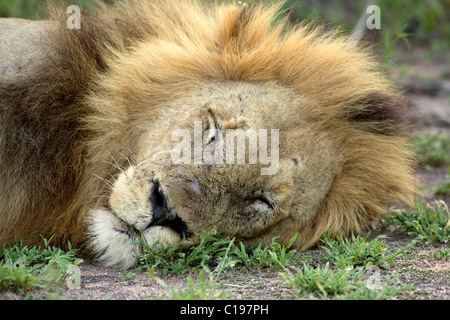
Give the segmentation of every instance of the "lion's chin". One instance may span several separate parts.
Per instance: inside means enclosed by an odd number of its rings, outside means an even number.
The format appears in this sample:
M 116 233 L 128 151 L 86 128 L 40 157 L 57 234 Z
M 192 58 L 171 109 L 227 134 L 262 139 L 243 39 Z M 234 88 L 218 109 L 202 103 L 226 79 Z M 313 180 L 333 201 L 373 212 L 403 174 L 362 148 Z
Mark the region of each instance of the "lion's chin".
M 138 237 L 125 222 L 121 220 L 106 210 L 100 209 L 90 211 L 89 227 L 90 245 L 93 251 L 97 256 L 97 260 L 105 266 L 120 269 L 125 269 L 135 267 L 142 252 L 142 244 L 138 241 Z M 170 228 L 161 226 L 156 226 L 147 229 L 140 235 L 147 243 L 150 247 L 156 243 L 165 247 L 171 247 L 180 243 L 180 235 Z

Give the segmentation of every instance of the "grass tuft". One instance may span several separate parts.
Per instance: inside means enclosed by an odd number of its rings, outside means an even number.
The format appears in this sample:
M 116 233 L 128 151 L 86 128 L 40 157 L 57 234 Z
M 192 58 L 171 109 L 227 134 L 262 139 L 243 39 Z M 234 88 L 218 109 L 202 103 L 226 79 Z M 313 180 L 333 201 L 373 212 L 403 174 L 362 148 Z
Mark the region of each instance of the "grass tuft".
M 40 289 L 45 288 L 51 283 L 58 283 L 70 276 L 72 272 L 72 267 L 79 264 L 83 261 L 75 257 L 76 250 L 72 249 L 70 243 L 68 244 L 69 248 L 67 252 L 50 245 L 51 237 L 49 240 L 43 239 L 44 243 L 44 247 L 28 247 L 18 240 L 16 244 L 10 246 L 4 245 L 0 252 L 0 290 L 15 290 L 23 294 L 26 290 L 36 288 Z
M 450 226 L 449 211 L 447 205 L 442 201 L 436 201 L 436 205 L 425 204 L 423 199 L 416 202 L 416 209 L 397 212 L 392 212 L 391 215 L 384 218 L 385 222 L 388 224 L 398 226 L 393 232 L 404 232 L 408 235 L 415 236 L 427 241 L 427 243 L 437 242 L 444 243 L 450 243 Z
M 370 241 L 368 241 L 369 234 L 362 236 L 352 234 L 350 238 L 338 238 L 337 240 L 330 238 L 329 234 L 325 234 L 320 240 L 326 245 L 321 247 L 327 252 L 328 256 L 323 259 L 329 262 L 339 268 L 357 267 L 360 266 L 367 268 L 371 266 L 382 266 L 388 264 L 393 264 L 393 260 L 398 256 L 416 244 L 420 240 L 414 240 L 404 247 L 391 254 L 387 255 L 387 250 L 385 246 L 385 240 L 386 236 L 381 235 Z
M 422 167 L 430 169 L 432 165 L 433 166 L 450 165 L 450 135 L 445 133 L 440 132 L 435 134 L 421 134 L 416 136 L 412 138 L 413 149 L 416 155 L 417 160 Z

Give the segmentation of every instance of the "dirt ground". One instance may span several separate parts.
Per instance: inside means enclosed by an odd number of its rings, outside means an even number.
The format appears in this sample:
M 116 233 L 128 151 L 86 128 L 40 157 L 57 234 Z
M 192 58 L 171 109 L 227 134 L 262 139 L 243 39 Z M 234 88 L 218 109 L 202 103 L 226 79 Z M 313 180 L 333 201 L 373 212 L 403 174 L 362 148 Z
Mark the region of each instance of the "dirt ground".
M 166 290 L 159 284 L 157 278 L 161 278 L 169 287 L 176 287 L 185 284 L 187 278 L 171 275 L 156 274 L 156 278 L 147 274 L 143 272 L 125 272 L 108 269 L 98 265 L 94 261 L 86 260 L 79 267 L 81 274 L 81 285 L 77 288 L 71 288 L 64 286 L 58 289 L 57 297 L 73 300 L 109 300 L 164 299 L 168 297 Z M 450 70 L 448 65 L 441 65 L 421 63 L 412 66 L 408 77 L 399 81 L 407 90 L 407 94 L 413 105 L 413 110 L 419 113 L 417 130 L 433 132 L 442 131 L 450 131 Z M 433 253 L 443 248 L 448 248 L 448 244 L 430 245 L 420 243 L 410 250 L 405 257 L 396 260 L 397 264 L 387 270 L 381 270 L 381 281 L 389 275 L 397 275 L 399 283 L 406 284 L 414 284 L 418 289 L 400 296 L 397 299 L 442 300 L 450 299 L 450 261 L 446 259 L 440 259 L 434 258 Z M 223 280 L 220 280 L 220 287 L 231 294 L 230 298 L 239 300 L 254 299 L 270 300 L 275 299 L 296 299 L 292 289 L 285 283 L 280 280 L 279 271 L 268 269 L 250 270 L 246 268 L 238 271 L 228 271 L 223 274 Z M 420 170 L 417 174 L 427 187 L 424 192 L 427 200 L 443 199 L 450 208 L 450 197 L 438 198 L 431 188 L 446 180 L 446 167 L 436 167 L 432 172 L 425 170 Z M 389 230 L 383 230 L 378 223 L 372 235 L 386 234 L 386 247 L 390 253 L 403 247 L 412 240 L 412 237 L 394 233 Z M 19 294 L 0 292 L 0 299 L 23 299 Z M 304 255 L 319 253 L 321 249 L 315 249 L 299 254 L 299 259 Z M 430 79 L 431 75 L 437 82 L 423 81 L 424 78 Z M 38 294 L 31 292 L 30 296 Z
M 80 265 L 81 281 L 80 287 L 76 288 L 69 286 L 58 287 L 54 296 L 37 291 L 31 292 L 29 298 L 47 299 L 92 300 L 156 300 L 168 298 L 168 293 L 158 282 L 158 278 L 163 280 L 170 288 L 179 288 L 186 285 L 186 276 L 166 275 L 159 273 L 152 275 L 143 272 L 133 271 L 128 273 L 102 267 L 92 261 L 87 260 Z M 443 248 L 448 248 L 447 244 L 427 245 L 420 243 L 407 252 L 405 257 L 396 258 L 396 266 L 390 266 L 385 269 L 380 269 L 380 284 L 386 283 L 388 276 L 397 276 L 396 285 L 411 284 L 415 286 L 415 290 L 396 296 L 396 299 L 407 300 L 450 300 L 450 264 L 448 260 L 434 258 L 433 253 Z M 219 281 L 218 290 L 225 290 L 230 294 L 228 299 L 239 300 L 289 300 L 298 299 L 291 287 L 282 281 L 279 270 L 268 269 L 254 269 L 243 268 L 224 272 Z M 380 234 L 387 234 L 386 245 L 388 252 L 393 252 L 405 246 L 411 241 L 412 237 L 392 234 L 388 231 L 377 228 L 373 231 L 373 236 Z M 323 254 L 322 249 L 314 249 L 298 254 L 298 260 L 307 255 Z M 15 294 L 11 293 L 0 293 L 0 299 L 23 299 L 22 295 Z

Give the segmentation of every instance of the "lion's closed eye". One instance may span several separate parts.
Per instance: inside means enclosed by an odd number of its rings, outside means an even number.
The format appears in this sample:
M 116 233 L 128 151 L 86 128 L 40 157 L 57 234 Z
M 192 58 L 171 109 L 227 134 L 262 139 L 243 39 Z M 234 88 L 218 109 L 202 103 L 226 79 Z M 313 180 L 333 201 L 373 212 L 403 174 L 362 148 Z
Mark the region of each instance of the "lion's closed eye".
M 254 200 L 257 205 L 261 205 L 268 209 L 272 210 L 274 209 L 273 206 L 272 202 L 268 200 L 268 198 L 264 196 L 259 196 Z

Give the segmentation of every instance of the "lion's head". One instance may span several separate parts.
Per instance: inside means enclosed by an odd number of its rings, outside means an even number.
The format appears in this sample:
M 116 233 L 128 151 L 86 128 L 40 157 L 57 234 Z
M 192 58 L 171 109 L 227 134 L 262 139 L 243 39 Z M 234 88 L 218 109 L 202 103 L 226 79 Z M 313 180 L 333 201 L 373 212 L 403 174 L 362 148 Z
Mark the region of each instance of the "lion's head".
M 372 69 L 374 65 L 369 55 L 350 41 L 303 27 L 284 32 L 281 25 L 270 27 L 277 9 L 258 6 L 250 11 L 244 6 L 219 6 L 206 10 L 191 3 L 180 18 L 171 13 L 178 24 L 160 32 L 158 37 L 135 46 L 131 52 L 117 54 L 110 62 L 111 70 L 98 78 L 96 89 L 87 100 L 101 112 L 87 122 L 102 126 L 103 133 L 94 146 L 99 149 L 112 140 L 121 141 L 116 149 L 133 159 L 120 165 L 121 171 L 113 182 L 104 206 L 90 212 L 92 245 L 106 264 L 123 267 L 133 266 L 140 252 L 136 237 L 143 237 L 148 243 L 185 248 L 198 243 L 201 232 L 215 228 L 220 236 L 239 238 L 250 244 L 267 243 L 275 236 L 283 244 L 297 234 L 296 246 L 308 249 L 325 231 L 333 230 L 337 236 L 362 230 L 386 210 L 388 204 L 398 200 L 408 201 L 413 189 L 410 155 L 403 138 L 399 137 L 401 100 L 391 85 Z M 156 16 L 163 20 L 166 13 L 157 12 Z
M 175 99 L 158 112 L 153 112 L 153 117 L 140 134 L 134 154 L 134 160 L 116 177 L 106 207 L 92 211 L 94 245 L 110 264 L 128 266 L 134 263 L 139 250 L 136 240 L 137 236 L 143 236 L 150 245 L 158 241 L 163 245 L 170 246 L 181 244 L 183 248 L 196 244 L 202 231 L 215 228 L 219 235 L 241 239 L 254 243 L 269 243 L 274 236 L 280 236 L 280 241 L 287 241 L 314 219 L 315 213 L 326 196 L 333 180 L 341 171 L 343 158 L 337 145 L 333 144 L 332 135 L 307 123 L 308 114 L 292 110 L 292 104 L 310 105 L 309 100 L 276 83 L 255 84 L 238 81 L 221 81 L 205 83 L 187 92 L 183 98 Z

